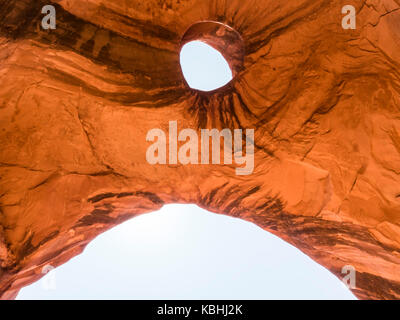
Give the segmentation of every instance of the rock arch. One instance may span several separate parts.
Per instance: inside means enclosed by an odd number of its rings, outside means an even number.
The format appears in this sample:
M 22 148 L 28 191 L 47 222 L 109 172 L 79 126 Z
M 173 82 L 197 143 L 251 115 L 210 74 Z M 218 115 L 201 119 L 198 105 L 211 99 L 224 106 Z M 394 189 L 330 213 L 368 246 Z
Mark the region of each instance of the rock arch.
M 76 255 L 98 234 L 131 217 L 154 210 L 167 203 L 195 203 L 211 211 L 252 221 L 294 245 L 339 276 L 343 265 L 353 265 L 357 271 L 357 288 L 352 291 L 363 299 L 400 299 L 400 83 L 399 0 L 351 1 L 357 11 L 357 30 L 343 30 L 341 9 L 344 3 L 331 0 L 264 1 L 250 0 L 167 0 L 131 1 L 109 0 L 67 1 L 0 0 L 0 146 L 0 298 L 14 298 L 20 288 L 40 278 L 42 267 L 49 264 L 56 266 Z M 152 166 L 146 163 L 146 131 L 155 128 L 167 129 L 169 120 L 175 120 L 185 128 L 255 128 L 255 172 L 249 177 L 236 176 L 234 166 Z M 216 20 L 235 29 L 246 43 L 242 69 L 237 70 L 236 79 L 224 90 L 203 94 L 187 89 L 179 69 L 179 50 L 184 33 L 193 23 Z M 53 4 L 57 12 L 56 30 L 41 30 L 41 7 Z

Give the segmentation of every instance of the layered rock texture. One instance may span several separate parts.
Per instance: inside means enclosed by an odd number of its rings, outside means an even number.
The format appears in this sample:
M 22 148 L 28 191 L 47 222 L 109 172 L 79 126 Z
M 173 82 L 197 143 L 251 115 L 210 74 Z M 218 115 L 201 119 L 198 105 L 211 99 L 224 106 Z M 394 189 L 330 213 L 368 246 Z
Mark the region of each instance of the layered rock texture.
M 210 211 L 250 221 L 289 242 L 342 279 L 342 267 L 349 264 L 357 270 L 355 295 L 362 299 L 400 299 L 400 0 L 74 0 L 45 1 L 31 0 L 0 0 L 0 298 L 13 299 L 22 287 L 40 279 L 45 265 L 59 266 L 80 253 L 95 236 L 132 217 L 158 209 L 168 203 L 194 203 Z M 147 132 L 156 127 L 168 132 L 169 121 L 177 121 L 179 129 L 255 129 L 255 167 L 252 175 L 236 176 L 235 165 L 150 165 L 146 160 Z M 179 53 L 183 38 L 191 26 L 202 21 L 221 22 L 237 31 L 204 27 L 189 33 L 190 40 L 205 39 L 224 53 L 235 74 L 233 82 L 220 90 L 204 94 L 188 88 L 180 70 Z M 41 8 L 49 4 L 57 8 L 56 29 L 43 30 Z M 357 12 L 357 29 L 342 29 L 343 5 L 353 5 Z M 245 48 L 229 45 L 238 39 L 238 33 Z

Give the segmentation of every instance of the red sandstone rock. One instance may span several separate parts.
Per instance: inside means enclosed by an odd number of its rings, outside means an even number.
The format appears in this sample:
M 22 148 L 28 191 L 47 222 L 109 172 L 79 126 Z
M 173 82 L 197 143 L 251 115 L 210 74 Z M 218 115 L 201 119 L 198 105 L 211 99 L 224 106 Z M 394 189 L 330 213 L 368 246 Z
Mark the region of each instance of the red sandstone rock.
M 96 0 L 54 1 L 57 11 L 57 30 L 41 30 L 41 8 L 48 2 L 28 0 L 0 0 L 0 298 L 14 298 L 20 288 L 39 279 L 44 265 L 58 266 L 81 252 L 94 237 L 129 218 L 157 209 L 167 203 L 194 203 L 211 211 L 251 221 L 291 243 L 338 276 L 345 265 L 353 265 L 357 271 L 357 288 L 352 291 L 361 299 L 400 299 L 400 2 L 396 0 L 299 0 L 287 1 L 265 0 L 145 0 Z M 179 128 L 255 129 L 255 169 L 251 176 L 236 176 L 234 165 L 149 165 L 146 160 L 146 132 L 158 127 L 167 132 L 169 120 L 178 121 Z M 180 71 L 179 52 L 184 34 L 194 24 L 203 21 L 216 21 L 228 25 L 238 32 L 246 50 L 242 52 L 239 43 L 224 52 L 236 75 L 233 82 L 221 90 L 207 94 L 188 89 Z M 357 8 L 357 30 L 343 30 L 341 8 L 348 3 Z M 199 35 L 221 50 L 230 43 L 222 31 L 220 40 L 207 33 Z

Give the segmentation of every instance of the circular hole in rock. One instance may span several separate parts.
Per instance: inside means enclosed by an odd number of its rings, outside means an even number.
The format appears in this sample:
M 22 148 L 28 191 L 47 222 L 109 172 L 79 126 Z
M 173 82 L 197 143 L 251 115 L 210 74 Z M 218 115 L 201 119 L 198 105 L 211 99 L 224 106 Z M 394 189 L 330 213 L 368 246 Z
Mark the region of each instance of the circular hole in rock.
M 244 47 L 242 38 L 234 29 L 222 23 L 209 21 L 195 23 L 185 32 L 181 43 L 180 60 L 182 72 L 188 86 L 193 89 L 206 92 L 214 91 L 219 89 L 228 85 L 243 68 L 244 52 Z
M 212 91 L 221 88 L 230 82 L 233 78 L 232 72 L 228 63 L 222 54 L 211 46 L 200 41 L 193 41 L 183 45 L 180 55 L 180 61 L 183 74 L 187 83 L 192 89 L 196 89 L 202 91 Z

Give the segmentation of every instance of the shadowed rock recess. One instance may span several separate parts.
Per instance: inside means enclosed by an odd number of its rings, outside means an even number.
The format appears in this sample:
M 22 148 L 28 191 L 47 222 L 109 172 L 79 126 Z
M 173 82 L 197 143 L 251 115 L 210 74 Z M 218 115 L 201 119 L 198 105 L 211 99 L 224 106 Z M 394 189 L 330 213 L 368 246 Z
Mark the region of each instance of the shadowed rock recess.
M 400 0 L 394 0 L 145 0 L 76 0 L 72 1 L 0 0 L 0 298 L 13 299 L 21 288 L 41 278 L 44 265 L 59 266 L 80 253 L 94 237 L 129 218 L 158 209 L 168 203 L 194 203 L 210 211 L 250 221 L 291 243 L 342 279 L 341 268 L 350 264 L 357 270 L 355 295 L 362 299 L 400 299 Z M 156 127 L 168 132 L 169 121 L 177 121 L 179 129 L 255 129 L 255 166 L 252 175 L 240 176 L 235 174 L 236 165 L 150 165 L 146 160 L 147 132 Z M 196 39 L 205 41 L 219 49 L 233 68 L 235 79 L 222 89 L 207 93 L 189 89 L 180 70 L 179 53 L 182 43 Z M 56 6 L 57 29 L 43 30 L 41 8 L 48 4 Z M 353 5 L 357 11 L 357 29 L 342 29 L 343 5 Z M 210 25 L 205 20 L 223 23 L 221 28 Z

